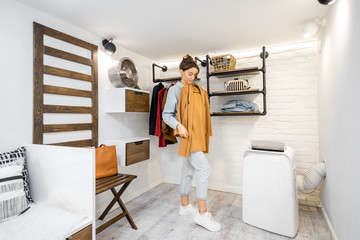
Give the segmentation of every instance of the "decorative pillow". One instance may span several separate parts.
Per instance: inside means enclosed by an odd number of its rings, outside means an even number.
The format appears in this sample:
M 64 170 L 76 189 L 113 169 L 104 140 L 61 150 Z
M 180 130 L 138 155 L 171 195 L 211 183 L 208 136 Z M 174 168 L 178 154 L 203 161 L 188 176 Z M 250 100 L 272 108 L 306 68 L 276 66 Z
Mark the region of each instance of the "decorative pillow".
M 28 206 L 26 196 L 24 191 L 24 187 L 22 174 L 23 166 L 19 165 L 20 166 L 11 166 L 0 168 L 0 222 L 16 216 L 22 213 Z
M 22 176 L 25 194 L 26 194 L 26 198 L 28 203 L 33 203 L 33 200 L 30 195 L 29 182 L 26 160 L 25 147 L 21 147 L 13 151 L 2 153 L 0 153 L 0 168 L 2 168 L 15 165 L 18 166 L 23 166 L 22 171 Z

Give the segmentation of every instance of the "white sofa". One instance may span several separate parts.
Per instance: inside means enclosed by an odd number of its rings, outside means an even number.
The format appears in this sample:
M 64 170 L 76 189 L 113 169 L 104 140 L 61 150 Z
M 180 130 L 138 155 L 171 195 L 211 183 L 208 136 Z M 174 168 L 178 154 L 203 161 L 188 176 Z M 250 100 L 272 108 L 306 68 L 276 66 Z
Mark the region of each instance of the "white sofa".
M 43 239 L 64 239 L 64 234 L 69 237 L 80 230 L 92 224 L 92 239 L 95 239 L 95 153 L 94 149 L 27 144 L 26 151 L 28 173 L 30 184 L 30 192 L 32 197 L 36 204 L 32 204 L 30 209 L 21 215 L 7 221 L 0 223 L 0 240 L 6 240 L 11 237 L 11 240 L 18 239 L 38 240 Z

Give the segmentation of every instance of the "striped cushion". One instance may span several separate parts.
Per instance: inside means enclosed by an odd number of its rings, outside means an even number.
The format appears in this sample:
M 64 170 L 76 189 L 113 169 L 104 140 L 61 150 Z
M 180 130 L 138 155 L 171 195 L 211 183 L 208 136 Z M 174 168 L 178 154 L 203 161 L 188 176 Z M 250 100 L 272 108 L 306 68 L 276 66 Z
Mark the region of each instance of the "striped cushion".
M 22 175 L 23 166 L 19 165 L 20 166 L 11 166 L 3 168 L 0 168 L 0 222 L 6 220 L 10 218 L 18 215 L 24 211 L 28 206 L 24 190 L 24 186 L 23 182 Z
M 8 152 L 0 153 L 0 168 L 17 165 L 18 166 L 23 166 L 22 171 L 22 176 L 24 187 L 24 189 L 28 203 L 33 203 L 33 201 L 30 195 L 29 181 L 27 167 L 26 162 L 25 147 L 21 147 L 13 151 Z

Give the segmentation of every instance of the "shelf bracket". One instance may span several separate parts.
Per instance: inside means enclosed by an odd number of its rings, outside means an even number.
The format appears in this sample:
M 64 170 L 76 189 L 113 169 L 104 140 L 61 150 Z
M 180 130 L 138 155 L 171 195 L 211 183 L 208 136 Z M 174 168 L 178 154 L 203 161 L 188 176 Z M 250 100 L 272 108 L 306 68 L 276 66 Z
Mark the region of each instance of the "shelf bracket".
M 160 69 L 164 72 L 166 72 L 168 68 L 166 67 L 168 66 L 163 65 L 165 66 L 160 66 L 154 63 L 152 64 L 153 80 L 154 83 L 161 82 L 163 81 L 155 80 L 155 67 L 161 68 Z
M 206 67 L 207 65 L 206 61 L 201 60 L 197 57 L 195 57 L 195 60 L 200 62 L 202 67 Z

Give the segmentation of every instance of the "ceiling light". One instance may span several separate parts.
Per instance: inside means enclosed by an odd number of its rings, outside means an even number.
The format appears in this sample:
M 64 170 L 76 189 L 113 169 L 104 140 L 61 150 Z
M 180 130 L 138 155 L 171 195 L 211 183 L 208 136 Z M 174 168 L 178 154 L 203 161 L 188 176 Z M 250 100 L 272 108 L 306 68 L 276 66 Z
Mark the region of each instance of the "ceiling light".
M 317 34 L 317 31 L 318 33 L 320 27 L 325 27 L 326 23 L 326 21 L 324 18 L 320 17 L 315 17 L 312 22 L 307 23 L 303 29 L 303 33 L 305 38 L 310 38 Z
M 319 3 L 325 5 L 329 5 L 333 4 L 336 0 L 318 0 Z
M 306 24 L 303 30 L 303 34 L 305 38 L 310 38 L 316 34 L 317 33 L 319 28 L 317 24 L 313 22 L 309 22 L 311 23 Z
M 115 53 L 116 49 L 116 48 L 115 44 L 112 43 L 113 39 L 112 38 L 108 40 L 106 39 L 105 38 L 102 42 L 103 47 L 104 46 L 106 53 L 111 54 Z

